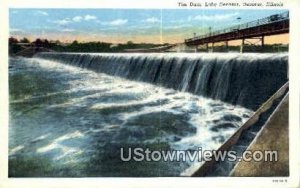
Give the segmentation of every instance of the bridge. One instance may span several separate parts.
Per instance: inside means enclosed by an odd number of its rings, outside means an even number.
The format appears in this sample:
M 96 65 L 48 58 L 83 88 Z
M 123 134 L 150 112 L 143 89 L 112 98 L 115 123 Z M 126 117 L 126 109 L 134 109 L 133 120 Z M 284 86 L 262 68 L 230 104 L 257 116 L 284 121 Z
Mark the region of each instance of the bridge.
M 220 42 L 225 42 L 226 49 L 228 46 L 228 41 L 237 40 L 242 40 L 242 43 L 240 47 L 240 52 L 243 52 L 245 43 L 248 42 L 252 45 L 255 45 L 250 42 L 246 39 L 259 39 L 261 44 L 261 49 L 264 45 L 264 37 L 267 36 L 282 34 L 289 33 L 289 12 L 284 12 L 284 13 L 272 15 L 271 16 L 260 19 L 242 24 L 231 27 L 224 29 L 211 32 L 207 34 L 202 35 L 191 38 L 185 39 L 184 43 L 188 46 L 195 46 L 206 45 L 206 49 L 208 50 L 208 46 L 211 42 L 212 46 L 212 51 L 215 43 Z

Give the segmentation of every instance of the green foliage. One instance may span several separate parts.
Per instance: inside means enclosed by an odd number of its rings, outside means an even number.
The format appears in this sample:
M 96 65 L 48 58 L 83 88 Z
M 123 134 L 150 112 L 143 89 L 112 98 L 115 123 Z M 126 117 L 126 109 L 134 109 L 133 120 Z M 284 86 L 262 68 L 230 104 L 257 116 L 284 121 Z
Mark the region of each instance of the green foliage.
M 100 42 L 89 42 L 81 43 L 75 40 L 70 44 L 66 45 L 58 44 L 60 43 L 52 44 L 50 45 L 50 49 L 60 52 L 109 52 L 122 52 L 126 49 L 134 49 L 147 48 L 151 48 L 160 46 L 159 44 L 141 43 L 134 43 L 130 41 L 125 44 L 123 44 L 113 45 L 112 43 Z
M 22 43 L 30 43 L 29 39 L 25 37 L 19 41 Z
M 11 37 L 10 36 L 9 41 L 10 46 L 11 44 L 15 44 L 19 42 L 18 39 L 14 38 L 15 37 Z

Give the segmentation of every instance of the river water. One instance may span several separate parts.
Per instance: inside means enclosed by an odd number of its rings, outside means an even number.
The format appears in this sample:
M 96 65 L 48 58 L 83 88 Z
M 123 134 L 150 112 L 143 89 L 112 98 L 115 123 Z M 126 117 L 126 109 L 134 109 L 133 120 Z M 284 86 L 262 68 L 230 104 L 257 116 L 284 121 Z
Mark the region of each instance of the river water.
M 152 150 L 192 150 L 200 147 L 204 150 L 211 149 L 216 149 L 230 137 L 251 115 L 253 111 L 245 108 L 187 93 L 161 87 L 142 82 L 132 81 L 76 67 L 38 58 L 27 59 L 23 58 L 10 58 L 9 66 L 10 121 L 9 126 L 9 176 L 14 177 L 125 177 L 152 176 L 179 176 L 185 171 L 194 166 L 197 162 L 185 161 L 133 161 L 125 162 L 121 160 L 121 148 L 148 148 Z

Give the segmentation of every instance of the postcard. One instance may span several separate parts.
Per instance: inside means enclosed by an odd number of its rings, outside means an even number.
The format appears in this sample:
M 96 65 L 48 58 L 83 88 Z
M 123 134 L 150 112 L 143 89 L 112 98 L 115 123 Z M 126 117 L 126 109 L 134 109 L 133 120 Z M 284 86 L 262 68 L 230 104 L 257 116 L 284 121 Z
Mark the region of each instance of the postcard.
M 297 57 L 299 49 L 299 1 L 225 1 L 213 0 L 151 2 L 133 1 L 82 1 L 70 2 L 48 1 L 42 2 L 33 0 L 26 2 L 16 0 L 4 3 L 1 28 L 7 33 L 2 36 L 1 95 L 3 99 L 1 141 L 2 187 L 74 187 L 78 186 L 99 187 L 163 187 L 167 186 L 178 187 L 201 185 L 216 187 L 227 185 L 231 187 L 247 186 L 298 187 L 299 183 L 299 82 Z

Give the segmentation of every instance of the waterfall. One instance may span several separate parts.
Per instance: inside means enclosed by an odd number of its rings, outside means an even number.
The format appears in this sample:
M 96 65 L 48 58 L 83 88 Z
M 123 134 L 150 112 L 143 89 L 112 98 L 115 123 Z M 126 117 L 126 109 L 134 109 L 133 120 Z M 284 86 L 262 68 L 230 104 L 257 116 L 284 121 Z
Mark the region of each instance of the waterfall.
M 34 57 L 56 61 L 92 70 L 97 72 L 132 80 L 151 83 L 157 85 L 185 92 L 188 92 L 199 95 L 241 106 L 255 110 L 284 84 L 288 80 L 287 76 L 288 54 L 221 54 L 217 53 L 213 54 L 194 54 L 180 53 L 176 54 L 172 53 L 160 54 L 112 54 L 74 53 L 38 53 Z

